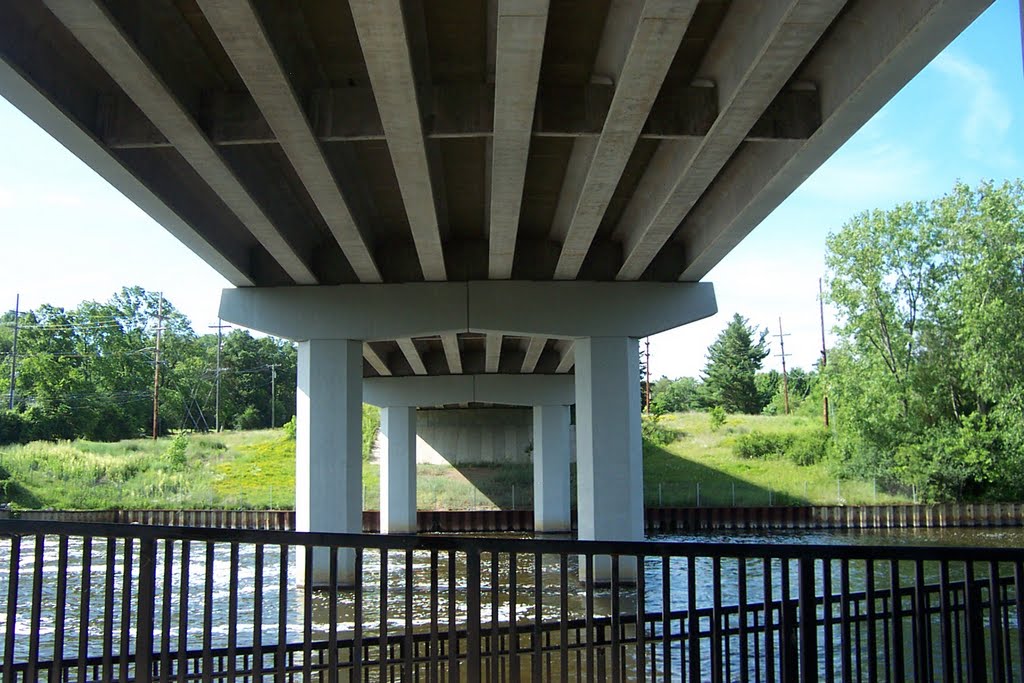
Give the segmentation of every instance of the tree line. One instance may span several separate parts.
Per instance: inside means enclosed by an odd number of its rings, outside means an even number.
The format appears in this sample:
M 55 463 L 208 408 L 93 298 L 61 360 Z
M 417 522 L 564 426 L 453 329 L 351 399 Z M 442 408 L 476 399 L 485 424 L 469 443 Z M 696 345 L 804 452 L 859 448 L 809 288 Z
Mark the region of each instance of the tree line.
M 14 408 L 9 410 L 7 391 L 0 398 L 0 443 L 79 438 L 110 441 L 147 435 L 152 431 L 157 337 L 159 333 L 158 433 L 164 434 L 171 430 L 213 430 L 217 423 L 218 334 L 197 334 L 186 316 L 160 295 L 137 287 L 125 287 L 105 302 L 86 301 L 71 309 L 45 305 L 19 314 L 17 321 L 17 351 L 14 359 L 15 311 L 0 314 L 0 354 L 5 380 L 15 359 Z M 270 337 L 253 337 L 248 331 L 234 329 L 223 335 L 220 352 L 220 426 L 244 429 L 279 426 L 295 415 L 296 351 L 292 343 Z
M 913 490 L 924 500 L 973 499 L 1019 499 L 1024 487 L 1024 182 L 983 182 L 975 188 L 958 182 L 951 192 L 934 200 L 904 203 L 888 210 L 872 210 L 855 216 L 827 239 L 826 300 L 836 309 L 835 344 L 828 351 L 828 366 L 789 371 L 790 404 L 797 413 L 820 415 L 826 394 L 831 408 L 825 453 L 837 476 L 867 477 L 890 489 Z M 659 379 L 651 385 L 651 410 L 658 412 L 716 409 L 730 412 L 779 414 L 783 407 L 778 373 L 760 371 L 767 353 L 766 334 L 736 314 L 709 349 L 701 378 Z
M 650 412 L 657 414 L 706 410 L 720 407 L 725 413 L 762 414 L 784 414 L 786 407 L 785 391 L 788 387 L 790 413 L 816 415 L 821 413 L 822 391 L 818 369 L 788 368 L 785 386 L 782 374 L 775 370 L 763 371 L 763 361 L 770 353 L 767 328 L 759 329 L 736 312 L 708 349 L 705 366 L 699 378 L 683 377 L 672 379 L 664 376 L 651 383 Z

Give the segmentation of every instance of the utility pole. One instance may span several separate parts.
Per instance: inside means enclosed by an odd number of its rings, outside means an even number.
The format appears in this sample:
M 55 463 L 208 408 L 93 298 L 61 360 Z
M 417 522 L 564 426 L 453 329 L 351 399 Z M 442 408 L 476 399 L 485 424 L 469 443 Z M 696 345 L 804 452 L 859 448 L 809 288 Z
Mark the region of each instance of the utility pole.
M 14 311 L 14 321 L 12 351 L 11 367 L 9 389 L 9 409 L 13 411 L 14 407 L 15 386 L 16 378 L 17 348 L 18 333 L 19 329 L 20 298 L 20 294 L 16 294 L 16 303 Z
M 645 413 L 649 414 L 650 412 L 651 391 L 650 378 L 650 342 L 648 336 L 645 340 Z
M 158 436 L 159 398 L 159 379 L 160 357 L 160 347 L 163 317 L 162 314 L 162 303 L 163 299 L 162 292 L 159 294 L 158 307 L 155 348 L 154 379 L 153 414 L 152 423 L 152 437 L 155 441 Z
M 822 279 L 819 277 L 819 305 L 821 329 L 821 338 L 822 342 L 821 353 L 821 367 L 819 375 L 819 381 L 824 382 L 824 376 L 827 363 L 827 359 L 823 303 L 823 290 Z M 829 408 L 829 401 L 827 391 L 827 387 L 823 385 L 823 413 L 824 425 L 827 429 L 830 425 Z
M 277 364 L 270 364 L 271 374 L 271 428 L 276 427 L 276 408 L 275 404 L 276 388 L 276 370 Z
M 222 343 L 223 339 L 222 330 L 231 326 L 225 325 L 219 317 L 217 325 L 208 327 L 217 329 L 217 348 L 216 359 L 215 382 L 215 430 L 218 434 L 221 430 L 220 423 L 220 406 L 221 366 Z
M 786 416 L 790 413 L 790 406 L 788 388 L 788 378 L 786 364 L 786 359 L 787 355 L 784 349 L 784 337 L 789 335 L 783 333 L 781 317 L 779 319 L 779 335 L 773 335 L 779 337 L 780 349 L 780 354 L 778 354 L 782 361 L 783 387 L 784 391 L 785 411 Z

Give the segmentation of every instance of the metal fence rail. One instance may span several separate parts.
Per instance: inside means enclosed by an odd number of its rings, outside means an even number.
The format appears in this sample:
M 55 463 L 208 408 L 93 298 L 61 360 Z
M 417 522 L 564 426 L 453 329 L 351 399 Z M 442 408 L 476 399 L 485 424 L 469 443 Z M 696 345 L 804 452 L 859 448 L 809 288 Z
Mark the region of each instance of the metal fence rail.
M 733 544 L 625 543 L 437 536 L 401 537 L 0 520 L 0 587 L 3 681 L 130 681 L 454 680 L 919 681 L 1009 681 L 1024 678 L 1022 630 L 1024 549 L 900 548 Z M 346 587 L 333 580 L 320 590 L 309 587 L 314 550 L 328 553 L 332 570 L 354 562 L 354 585 Z M 633 585 L 613 561 L 609 585 L 595 585 L 593 569 L 610 557 L 636 561 L 641 568 Z M 297 577 L 293 564 L 305 559 L 306 576 Z

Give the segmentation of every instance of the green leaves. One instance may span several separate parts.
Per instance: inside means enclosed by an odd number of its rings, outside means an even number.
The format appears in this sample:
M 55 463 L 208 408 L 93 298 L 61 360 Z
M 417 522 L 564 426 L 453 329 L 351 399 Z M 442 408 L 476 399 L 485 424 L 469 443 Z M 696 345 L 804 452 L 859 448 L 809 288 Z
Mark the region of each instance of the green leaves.
M 755 376 L 769 351 L 765 341 L 767 329 L 761 331 L 755 343 L 754 338 L 758 333 L 754 328 L 748 327 L 747 320 L 736 313 L 708 350 L 707 363 L 703 372 L 703 386 L 706 404 L 721 407 L 726 411 L 752 414 L 760 412 L 763 406 L 755 381 Z
M 959 497 L 1005 486 L 1008 471 L 993 464 L 1024 447 L 1024 348 L 1019 335 L 1024 326 L 1024 185 L 1018 180 L 997 186 L 990 182 L 972 188 L 960 183 L 947 195 L 933 201 L 900 205 L 889 211 L 872 211 L 856 216 L 828 240 L 829 298 L 839 311 L 839 344 L 830 357 L 828 377 L 839 430 L 840 451 L 847 454 L 849 465 L 865 474 L 879 474 L 895 483 L 917 486 L 935 498 Z M 997 430 L 1004 438 L 989 438 Z

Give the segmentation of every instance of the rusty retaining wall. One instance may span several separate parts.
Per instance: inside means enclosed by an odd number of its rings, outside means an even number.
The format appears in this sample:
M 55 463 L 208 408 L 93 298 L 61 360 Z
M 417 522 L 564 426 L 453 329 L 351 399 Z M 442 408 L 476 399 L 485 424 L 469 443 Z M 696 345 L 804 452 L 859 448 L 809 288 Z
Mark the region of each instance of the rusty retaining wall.
M 1024 503 L 965 503 L 961 504 L 774 507 L 699 507 L 649 508 L 645 511 L 646 531 L 658 533 L 734 530 L 824 529 L 865 529 L 1024 526 Z M 111 510 L 107 511 L 0 511 L 0 519 L 15 517 L 37 520 L 112 523 L 132 523 L 162 525 L 289 530 L 294 528 L 294 510 Z M 531 510 L 466 510 L 462 511 L 418 511 L 420 532 L 533 532 L 533 519 Z M 375 533 L 379 531 L 379 511 L 364 511 L 363 516 L 364 532 Z

